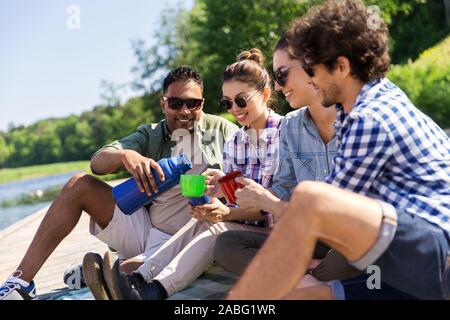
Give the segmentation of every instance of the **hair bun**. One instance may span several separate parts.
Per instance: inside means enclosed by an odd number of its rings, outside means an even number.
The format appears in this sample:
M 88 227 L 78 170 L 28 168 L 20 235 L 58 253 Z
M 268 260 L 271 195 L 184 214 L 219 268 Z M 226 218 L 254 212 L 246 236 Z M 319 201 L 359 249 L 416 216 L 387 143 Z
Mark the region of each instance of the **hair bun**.
M 259 64 L 259 65 L 264 66 L 265 58 L 263 54 L 260 50 L 256 48 L 252 48 L 252 49 L 241 52 L 237 57 L 237 61 L 250 60 L 252 60 Z

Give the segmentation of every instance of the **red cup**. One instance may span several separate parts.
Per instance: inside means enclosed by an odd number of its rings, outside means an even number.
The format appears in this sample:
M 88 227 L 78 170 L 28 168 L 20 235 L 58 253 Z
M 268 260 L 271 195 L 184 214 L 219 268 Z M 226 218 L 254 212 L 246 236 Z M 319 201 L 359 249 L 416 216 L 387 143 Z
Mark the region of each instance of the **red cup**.
M 239 188 L 245 187 L 241 184 L 235 181 L 235 178 L 242 176 L 242 173 L 238 171 L 234 171 L 234 172 L 229 173 L 223 177 L 218 180 L 221 189 L 226 199 L 229 204 L 236 204 L 236 200 L 235 191 Z

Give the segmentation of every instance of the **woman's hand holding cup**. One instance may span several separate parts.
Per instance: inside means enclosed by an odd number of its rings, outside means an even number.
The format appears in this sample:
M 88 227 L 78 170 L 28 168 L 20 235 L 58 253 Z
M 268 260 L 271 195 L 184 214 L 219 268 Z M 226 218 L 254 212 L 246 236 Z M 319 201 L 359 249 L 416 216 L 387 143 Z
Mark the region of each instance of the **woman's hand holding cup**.
M 201 174 L 206 177 L 205 179 L 206 189 L 205 194 L 211 197 L 215 197 L 220 198 L 224 197 L 224 195 L 219 185 L 218 180 L 225 175 L 221 170 L 209 168 Z

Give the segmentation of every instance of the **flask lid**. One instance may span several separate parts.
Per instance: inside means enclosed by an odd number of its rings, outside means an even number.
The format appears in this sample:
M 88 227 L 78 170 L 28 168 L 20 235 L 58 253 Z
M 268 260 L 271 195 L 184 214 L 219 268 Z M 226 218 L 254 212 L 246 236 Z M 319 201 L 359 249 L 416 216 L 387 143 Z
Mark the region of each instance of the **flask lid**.
M 187 158 L 185 154 L 182 154 L 177 157 L 176 158 L 176 165 L 179 169 L 180 171 L 184 173 L 192 169 L 192 165 L 191 161 Z

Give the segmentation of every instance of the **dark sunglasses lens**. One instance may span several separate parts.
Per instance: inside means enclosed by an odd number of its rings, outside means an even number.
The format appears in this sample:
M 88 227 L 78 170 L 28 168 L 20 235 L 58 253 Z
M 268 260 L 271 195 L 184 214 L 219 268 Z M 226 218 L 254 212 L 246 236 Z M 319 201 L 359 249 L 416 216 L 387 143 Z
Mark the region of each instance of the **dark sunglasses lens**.
M 274 81 L 278 83 L 282 87 L 286 85 L 287 76 L 288 74 L 288 70 L 278 70 L 274 72 L 273 77 Z
M 182 108 L 183 104 L 183 100 L 178 98 L 173 97 L 169 97 L 167 101 L 168 101 L 168 105 L 171 109 L 178 110 Z
M 222 99 L 220 100 L 219 101 L 219 106 L 224 109 L 227 110 L 231 108 L 232 106 L 232 101 L 227 99 Z
M 192 110 L 197 109 L 199 109 L 201 106 L 202 100 L 200 99 L 188 99 L 184 101 L 188 109 Z
M 285 86 L 286 85 L 287 71 L 278 71 L 275 75 L 276 82 L 281 86 Z
M 247 104 L 246 100 L 242 97 L 238 97 L 236 98 L 235 99 L 236 105 L 241 108 L 245 108 L 247 105 Z

